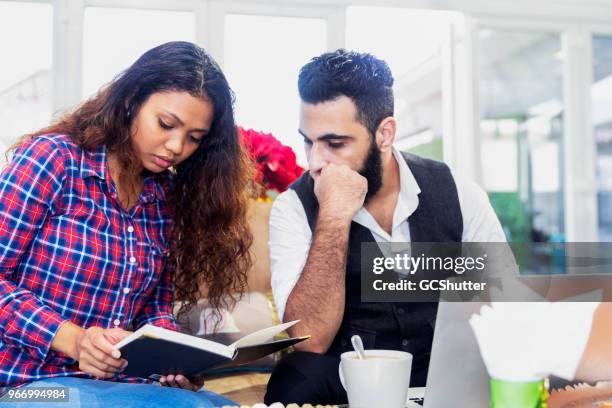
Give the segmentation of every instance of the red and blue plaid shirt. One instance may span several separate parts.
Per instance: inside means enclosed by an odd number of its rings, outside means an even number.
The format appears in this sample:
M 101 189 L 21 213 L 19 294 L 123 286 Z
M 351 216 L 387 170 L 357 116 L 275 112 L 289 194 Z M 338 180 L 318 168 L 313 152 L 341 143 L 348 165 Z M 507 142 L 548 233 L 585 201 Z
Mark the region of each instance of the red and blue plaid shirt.
M 127 329 L 130 324 L 135 329 L 147 323 L 175 330 L 179 329 L 172 315 L 172 294 L 171 271 L 164 266 L 171 227 L 172 208 L 165 199 L 171 181 L 167 173 L 146 178 L 138 203 L 127 212 L 119 202 L 116 188 L 109 174 L 105 146 L 89 151 L 81 149 L 66 135 L 49 134 L 37 137 L 21 146 L 0 176 L 0 385 L 16 385 L 26 382 L 54 376 L 86 376 L 78 368 L 78 362 L 63 354 L 50 349 L 51 341 L 62 323 L 68 320 L 84 328 L 95 326 L 106 328 L 119 327 Z M 136 380 L 117 375 L 116 380 Z

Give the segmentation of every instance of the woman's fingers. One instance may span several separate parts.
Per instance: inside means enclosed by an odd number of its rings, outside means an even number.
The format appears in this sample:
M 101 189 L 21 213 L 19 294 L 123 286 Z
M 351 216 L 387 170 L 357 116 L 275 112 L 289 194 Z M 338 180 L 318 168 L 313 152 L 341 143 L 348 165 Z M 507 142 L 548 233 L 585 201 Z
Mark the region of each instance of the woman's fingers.
M 102 331 L 92 334 L 91 339 L 92 343 L 95 347 L 103 352 L 108 355 L 116 359 L 119 359 L 121 355 L 120 351 L 115 348 L 113 344 L 107 340 Z
M 103 333 L 107 341 L 114 345 L 132 333 L 132 332 L 124 330 L 120 328 L 112 328 L 104 331 Z
M 176 387 L 176 383 L 174 377 L 174 375 L 169 375 L 165 376 L 162 376 L 160 379 L 160 383 L 162 386 L 175 387 Z
M 102 369 L 98 367 L 99 363 L 95 359 L 85 356 L 79 361 L 79 368 L 83 371 L 94 376 L 95 377 L 100 379 L 104 379 L 113 377 L 116 373 Z
M 89 353 L 97 363 L 96 366 L 101 369 L 107 371 L 119 372 L 123 369 L 127 362 L 126 360 L 122 359 L 115 359 L 96 348 L 92 347 L 89 351 Z
M 97 367 L 106 371 L 111 371 L 118 372 L 123 369 L 124 365 L 128 362 L 124 359 L 114 357 L 121 354 L 116 350 L 112 344 L 106 340 L 103 334 L 100 334 L 93 337 L 89 351 L 99 364 L 96 364 Z
M 196 390 L 196 386 L 189 381 L 185 376 L 181 375 L 177 375 L 176 377 L 175 375 L 175 380 L 179 387 L 186 389 L 192 390 Z
M 168 375 L 167 378 L 168 385 L 172 387 L 177 387 L 178 385 L 175 380 L 175 376 L 173 375 Z
M 164 376 L 160 378 L 160 383 L 162 386 L 175 387 L 195 391 L 199 390 L 203 386 L 203 381 L 197 381 L 191 382 L 188 378 L 181 374 L 175 375 L 169 374 L 171 375 Z
M 98 378 L 109 378 L 122 371 L 127 366 L 127 361 L 120 358 L 120 353 L 106 337 L 105 334 L 108 330 L 97 327 L 93 327 L 86 330 L 86 331 L 79 341 L 79 365 L 80 369 Z M 112 333 L 118 336 L 124 333 Z
M 200 375 L 201 376 L 197 376 L 189 380 L 196 390 L 198 390 L 203 387 L 205 382 L 204 380 L 204 376 Z
M 114 366 L 109 364 L 103 360 L 98 359 L 92 356 L 90 356 L 85 357 L 85 358 L 91 366 L 93 366 L 99 370 L 110 373 L 113 375 L 122 371 L 123 370 L 123 366 L 117 367 Z

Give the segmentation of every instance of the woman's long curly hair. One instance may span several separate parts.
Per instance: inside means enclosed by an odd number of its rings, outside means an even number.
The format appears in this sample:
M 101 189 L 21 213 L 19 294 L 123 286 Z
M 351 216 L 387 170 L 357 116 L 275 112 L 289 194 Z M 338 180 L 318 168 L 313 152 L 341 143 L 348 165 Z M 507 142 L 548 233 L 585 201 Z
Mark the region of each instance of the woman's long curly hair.
M 154 93 L 176 91 L 186 92 L 211 102 L 214 109 L 213 120 L 209 132 L 193 154 L 175 167 L 174 186 L 169 198 L 174 205 L 174 219 L 167 266 L 174 269 L 175 298 L 183 302 L 178 315 L 183 315 L 202 293 L 203 288 L 211 306 L 218 312 L 221 307 L 230 307 L 244 291 L 251 262 L 249 249 L 253 240 L 246 219 L 249 194 L 248 189 L 253 172 L 252 164 L 240 141 L 233 113 L 234 96 L 222 71 L 213 59 L 201 48 L 189 42 L 169 42 L 148 51 L 96 95 L 53 124 L 21 139 L 11 150 L 30 138 L 47 133 L 62 133 L 68 135 L 82 148 L 91 150 L 103 144 L 117 156 L 123 170 L 121 174 L 131 174 L 138 160 L 132 147 L 130 130 L 132 121 L 145 101 Z

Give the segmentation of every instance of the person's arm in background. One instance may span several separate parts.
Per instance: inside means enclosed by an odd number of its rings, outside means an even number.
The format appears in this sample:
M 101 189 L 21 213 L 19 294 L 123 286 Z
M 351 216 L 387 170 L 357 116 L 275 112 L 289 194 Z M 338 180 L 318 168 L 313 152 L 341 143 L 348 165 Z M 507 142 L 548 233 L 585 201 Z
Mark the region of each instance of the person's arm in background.
M 344 306 L 346 261 L 349 231 L 353 216 L 362 205 L 367 191 L 367 182 L 362 176 L 345 166 L 327 165 L 315 183 L 315 191 L 319 204 L 319 213 L 309 250 L 301 272 L 297 270 L 282 270 L 287 263 L 278 262 L 292 253 L 281 249 L 289 242 L 295 242 L 300 228 L 295 226 L 296 222 L 291 220 L 290 216 L 277 208 L 273 209 L 270 222 L 271 227 L 270 234 L 271 259 L 273 266 L 273 286 L 278 287 L 279 275 L 287 275 L 291 289 L 288 294 L 282 289 L 275 289 L 275 298 L 283 321 L 301 320 L 298 324 L 288 330 L 291 336 L 312 335 L 311 339 L 295 346 L 299 350 L 324 353 L 330 346 L 343 318 Z M 297 269 L 303 260 L 294 260 L 290 267 Z
M 610 339 L 612 338 L 612 303 L 608 302 L 603 302 L 595 309 L 590 334 L 586 346 L 577 368 L 575 376 L 576 380 L 582 380 L 591 382 L 601 380 L 612 380 L 612 343 Z

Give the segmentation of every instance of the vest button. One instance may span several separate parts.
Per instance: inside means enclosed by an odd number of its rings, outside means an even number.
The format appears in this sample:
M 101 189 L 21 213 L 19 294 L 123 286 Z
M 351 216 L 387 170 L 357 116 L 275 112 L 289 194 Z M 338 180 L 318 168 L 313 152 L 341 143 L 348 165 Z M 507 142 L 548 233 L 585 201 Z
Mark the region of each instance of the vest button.
M 346 346 L 348 343 L 346 339 L 341 339 L 341 342 L 340 343 L 342 347 Z
M 406 347 L 408 344 L 409 343 L 407 339 L 403 339 L 401 343 L 403 347 Z
M 398 308 L 397 309 L 397 313 L 401 315 L 403 315 L 405 311 L 404 310 L 404 309 L 400 307 Z

